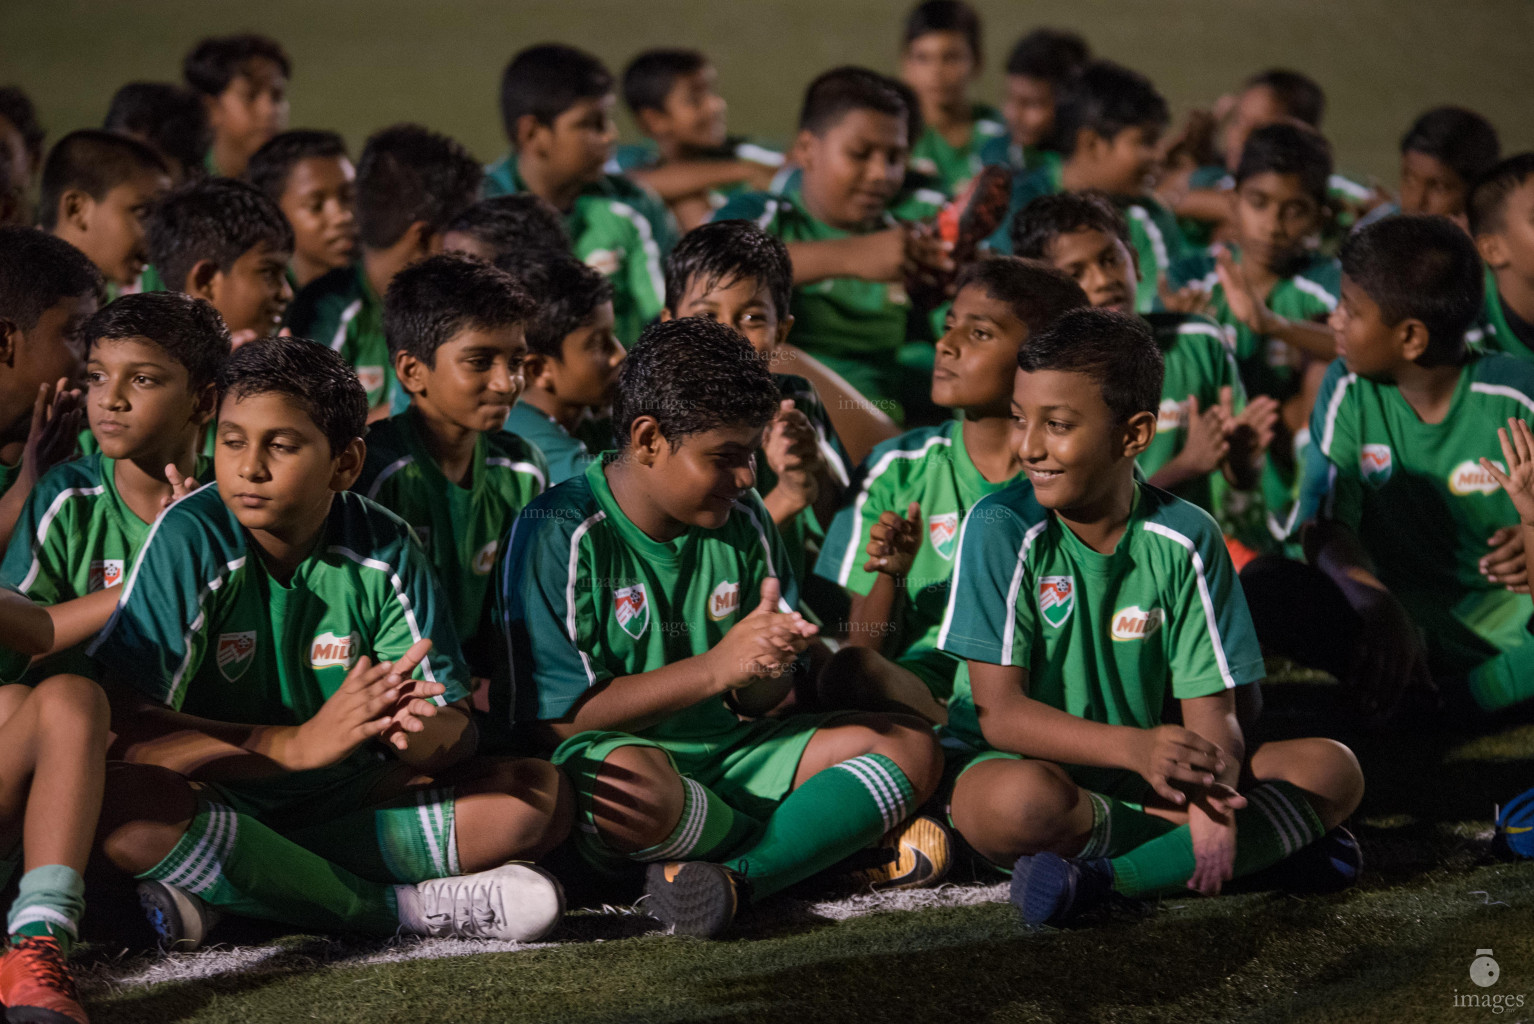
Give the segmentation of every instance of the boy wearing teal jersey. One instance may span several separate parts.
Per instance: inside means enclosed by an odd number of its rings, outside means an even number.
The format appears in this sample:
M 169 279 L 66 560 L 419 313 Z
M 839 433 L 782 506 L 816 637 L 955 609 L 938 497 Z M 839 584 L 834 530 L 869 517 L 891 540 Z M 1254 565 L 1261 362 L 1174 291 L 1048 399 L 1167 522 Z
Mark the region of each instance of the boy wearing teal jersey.
M 475 676 L 489 677 L 490 669 L 480 630 L 489 602 L 491 574 L 502 543 L 517 513 L 547 486 L 548 466 L 538 448 L 502 428 L 522 387 L 526 347 L 524 326 L 532 308 L 531 300 L 508 274 L 471 257 L 444 253 L 402 270 L 385 297 L 385 324 L 397 378 L 412 400 L 409 409 L 369 429 L 367 456 L 355 489 L 409 522 L 428 554 L 448 600 L 455 628 Z
M 511 857 L 537 857 L 562 839 L 568 826 L 568 792 L 546 762 L 472 758 L 477 734 L 463 705 L 468 677 L 440 588 L 405 522 L 348 489 L 363 465 L 366 400 L 361 384 L 335 353 L 302 338 L 255 341 L 236 352 L 219 376 L 216 481 L 171 506 L 157 521 L 130 571 L 116 612 L 91 649 L 117 699 L 114 727 L 133 761 L 172 770 L 145 772 L 134 799 L 112 809 L 132 838 L 107 846 L 115 862 L 141 879 L 140 896 L 166 943 L 198 942 L 208 921 L 203 905 L 301 925 L 387 935 L 397 931 L 535 939 L 557 923 L 563 899 L 553 878 L 529 866 L 503 865 Z
M 937 751 L 930 731 L 917 721 L 883 716 L 762 717 L 786 696 L 792 668 L 817 631 L 793 610 L 798 588 L 786 567 L 786 551 L 753 487 L 753 459 L 780 399 L 766 366 L 742 337 L 721 324 L 693 316 L 652 326 L 624 362 L 614 416 L 623 449 L 532 503 L 517 520 L 500 571 L 500 609 L 513 669 L 493 689 L 492 714 L 553 754 L 575 781 L 582 823 L 575 840 L 585 858 L 600 869 L 647 863 L 645 910 L 677 933 L 718 936 L 745 903 L 766 897 L 843 859 L 901 825 L 936 785 Z M 916 884 L 939 876 L 946 865 L 946 844 L 921 851 L 904 835 L 890 838 L 902 856 L 883 873 L 886 883 Z
M 614 395 L 619 368 L 626 350 L 615 334 L 611 283 L 593 268 L 566 253 L 528 252 L 507 254 L 496 264 L 511 274 L 530 296 L 534 305 L 525 327 L 527 354 L 523 372 L 525 386 L 504 427 L 538 447 L 548 462 L 550 487 L 582 473 L 594 458 L 580 435 L 593 415 L 605 415 Z
M 188 492 L 211 468 L 198 456 L 203 430 L 214 414 L 214 380 L 230 350 L 229 333 L 210 304 L 178 293 L 158 292 L 125 296 L 108 305 L 82 326 L 90 345 L 86 367 L 86 412 L 98 451 L 52 469 L 32 490 L 0 570 L 0 579 L 40 605 L 55 606 L 55 652 L 70 652 L 65 658 L 48 660 L 28 672 L 26 660 L 3 666 L 4 675 L 37 681 L 62 670 L 92 674 L 78 645 L 101 629 L 112 613 L 119 587 L 158 514 L 176 498 Z
M 931 367 L 931 345 L 905 341 L 911 305 L 905 284 L 909 265 L 946 274 L 952 267 L 944 246 L 927 228 L 897 222 L 890 210 L 903 181 L 908 150 L 908 109 L 900 91 L 881 75 L 859 68 L 837 68 L 820 76 L 807 88 L 793 160 L 802 170 L 798 189 L 736 196 L 715 213 L 715 219 L 748 219 L 785 242 L 793 263 L 795 287 L 791 307 L 796 322 L 796 345 L 846 379 L 859 393 L 893 414 L 900 414 L 902 397 L 920 397 Z
M 144 223 L 153 201 L 172 184 L 163 160 L 152 149 L 137 140 L 103 131 L 83 130 L 67 134 L 52 147 L 43 168 L 38 208 L 40 228 L 66 241 L 87 255 L 113 290 L 131 289 L 148 263 Z
M 278 204 L 244 181 L 220 178 L 196 180 L 159 198 L 149 215 L 147 235 L 149 258 L 165 289 L 207 300 L 223 319 L 234 347 L 276 333 L 294 294 L 286 272 L 294 251 L 294 232 Z
M 1084 39 L 1076 33 L 1040 27 L 1020 38 L 1007 59 L 1003 115 L 1008 131 L 1006 136 L 990 140 L 980 151 L 981 163 L 1006 165 L 1017 171 L 1033 171 L 1050 165 L 1057 166 L 1062 159 L 1058 149 L 1055 115 L 1058 98 L 1067 84 L 1090 61 L 1090 49 Z
M 769 188 L 774 176 L 786 161 L 782 154 L 726 133 L 725 102 L 717 90 L 717 71 L 702 51 L 682 49 L 659 49 L 642 52 L 626 67 L 622 82 L 623 98 L 639 130 L 651 140 L 648 145 L 618 146 L 613 160 L 620 171 L 654 191 L 667 203 L 684 232 L 697 226 L 734 191 Z
M 916 93 L 925 130 L 911 145 L 910 164 L 913 169 L 936 178 L 945 193 L 956 195 L 983 166 L 981 153 L 991 142 L 1005 138 L 1008 132 L 999 112 L 989 105 L 969 102 L 967 90 L 983 64 L 980 18 L 974 8 L 961 0 L 925 0 L 910 11 L 905 22 L 901 59 L 901 79 Z
M 1534 153 L 1520 153 L 1495 165 L 1473 189 L 1468 206 L 1470 228 L 1487 269 L 1488 285 L 1479 322 L 1478 346 L 1534 362 L 1534 226 Z
M 1107 61 L 1095 61 L 1087 65 L 1062 91 L 1055 110 L 1055 130 L 1064 158 L 1059 164 L 1051 164 L 1014 178 L 1011 213 L 988 241 L 994 252 L 1012 252 L 1008 224 L 1034 198 L 1066 191 L 1099 190 L 1112 196 L 1125 215 L 1142 274 L 1135 296 L 1135 310 L 1150 311 L 1171 264 L 1187 254 L 1187 244 L 1171 212 L 1146 191 L 1145 182 L 1157 159 L 1156 144 L 1169 119 L 1166 101 L 1144 75 Z
M 1012 898 L 1030 924 L 1066 924 L 1116 893 L 1136 897 L 1192 889 L 1206 894 L 1300 851 L 1347 818 L 1362 795 L 1363 780 L 1351 752 L 1330 740 L 1306 739 L 1246 748 L 1236 714 L 1238 689 L 1260 683 L 1264 666 L 1242 592 L 1214 521 L 1195 507 L 1134 479 L 1134 462 L 1154 437 L 1162 358 L 1148 328 L 1132 315 L 1097 309 L 1068 313 L 1021 350 L 1012 398 L 1015 449 L 1028 479 L 982 500 L 966 518 L 938 646 L 966 663 L 951 704 L 947 739 L 958 769 L 949 807 L 953 823 L 980 854 L 997 865 L 1013 864 Z M 1179 700 L 1183 725 L 1161 724 L 1168 697 Z
M 382 297 L 399 270 L 442 249 L 447 225 L 474 203 L 484 172 L 457 141 L 415 125 L 398 125 L 379 131 L 367 140 L 357 167 L 356 206 L 361 256 L 355 266 L 333 270 L 300 289 L 288 312 L 287 324 L 295 335 L 316 340 L 338 352 L 357 373 L 367 392 L 373 420 L 388 416 L 399 393 L 393 375 L 383 325 Z
M 1527 594 L 1527 567 L 1515 506 L 1479 462 L 1499 457 L 1495 431 L 1510 419 L 1534 415 L 1534 366 L 1507 356 L 1466 354 L 1463 336 L 1480 302 L 1481 268 L 1475 248 L 1463 231 L 1445 218 L 1402 216 L 1382 220 L 1350 236 L 1341 251 L 1343 299 L 1332 319 L 1341 358 L 1328 371 L 1312 417 L 1313 448 L 1307 461 L 1301 506 L 1306 558 L 1336 583 L 1361 620 L 1359 685 L 1366 710 L 1389 712 L 1407 689 L 1432 690 L 1430 677 L 1467 677 L 1469 694 L 1482 709 L 1495 710 L 1534 696 L 1534 640 L 1526 629 L 1534 609 Z
M 287 128 L 289 109 L 287 92 L 291 71 L 290 59 L 278 41 L 254 33 L 202 39 L 183 61 L 183 75 L 189 87 L 201 96 L 214 137 L 207 154 L 206 169 L 211 176 L 242 177 L 252 155 L 267 141 Z
M 526 191 L 541 196 L 562 213 L 577 256 L 603 273 L 611 283 L 618 336 L 630 344 L 644 327 L 658 315 L 663 303 L 662 261 L 676 238 L 674 223 L 664 204 L 645 188 L 621 176 L 604 173 L 617 137 L 612 117 L 615 100 L 612 75 L 594 56 L 570 47 L 550 44 L 531 47 L 514 56 L 502 74 L 500 98 L 503 124 L 512 151 L 486 169 L 484 196 L 490 197 Z
M 854 479 L 852 503 L 836 514 L 815 567 L 816 573 L 851 593 L 846 649 L 825 673 L 828 700 L 835 706 L 908 709 L 935 723 L 946 720 L 944 706 L 952 691 L 954 662 L 936 649 L 937 631 L 946 601 L 959 524 L 975 502 L 1011 483 L 1019 469 L 1009 437 L 1010 372 L 1020 347 L 1065 311 L 1086 306 L 1086 295 L 1060 271 L 1013 257 L 996 257 L 974 263 L 962 273 L 944 336 L 939 340 L 931 387 L 932 402 L 960 414 L 938 427 L 917 428 L 875 448 Z

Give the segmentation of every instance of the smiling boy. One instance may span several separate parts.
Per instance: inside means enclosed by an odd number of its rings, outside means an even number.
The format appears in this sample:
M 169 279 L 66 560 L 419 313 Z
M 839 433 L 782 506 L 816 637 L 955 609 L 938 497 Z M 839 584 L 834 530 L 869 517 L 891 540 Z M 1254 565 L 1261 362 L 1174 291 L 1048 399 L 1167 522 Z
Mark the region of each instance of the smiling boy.
M 322 131 L 288 131 L 273 137 L 251 156 L 245 179 L 277 203 L 294 231 L 294 248 L 290 272 L 295 291 L 330 271 L 350 266 L 357 253 L 355 171 L 339 134 Z
M 144 223 L 155 199 L 170 187 L 170 177 L 159 155 L 139 141 L 103 131 L 80 130 L 65 136 L 50 150 L 43 169 L 39 209 L 41 227 L 84 252 L 114 289 L 133 287 L 148 261 Z

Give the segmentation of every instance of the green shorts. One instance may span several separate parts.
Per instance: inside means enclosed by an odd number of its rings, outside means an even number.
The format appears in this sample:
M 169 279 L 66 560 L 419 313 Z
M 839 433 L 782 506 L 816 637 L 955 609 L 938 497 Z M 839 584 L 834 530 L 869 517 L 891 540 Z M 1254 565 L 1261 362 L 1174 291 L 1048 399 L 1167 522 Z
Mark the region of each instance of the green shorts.
M 918 677 L 938 702 L 945 703 L 952 697 L 956 674 L 960 663 L 950 656 L 934 649 L 901 656 L 894 663 Z

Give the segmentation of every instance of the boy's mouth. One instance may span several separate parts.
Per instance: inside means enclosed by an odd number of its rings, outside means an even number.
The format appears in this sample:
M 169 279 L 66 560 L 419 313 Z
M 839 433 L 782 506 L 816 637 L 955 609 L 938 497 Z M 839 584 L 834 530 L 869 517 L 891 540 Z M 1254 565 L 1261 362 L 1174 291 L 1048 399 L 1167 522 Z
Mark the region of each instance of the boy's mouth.
M 110 436 L 117 436 L 128 431 L 130 429 L 129 425 L 116 420 L 103 420 L 96 423 L 92 429 L 97 432 Z
M 1064 470 L 1052 470 L 1024 466 L 1025 472 L 1032 484 L 1036 487 L 1049 485 L 1061 479 L 1064 474 Z

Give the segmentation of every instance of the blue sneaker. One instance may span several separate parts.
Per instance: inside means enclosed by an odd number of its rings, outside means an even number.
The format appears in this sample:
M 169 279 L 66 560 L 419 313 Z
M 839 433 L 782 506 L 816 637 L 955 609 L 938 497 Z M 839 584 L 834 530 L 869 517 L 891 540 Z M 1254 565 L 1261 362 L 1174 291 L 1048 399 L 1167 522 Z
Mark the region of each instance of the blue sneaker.
M 1061 927 L 1094 909 L 1108 904 L 1113 898 L 1113 872 L 1108 859 L 1065 858 L 1047 852 L 1018 858 L 1014 865 L 1010 891 L 1011 902 L 1019 909 L 1028 924 Z
M 1534 858 L 1534 789 L 1530 789 L 1515 797 L 1501 809 L 1496 819 L 1494 845 L 1517 857 L 1526 859 Z
M 1364 865 L 1363 855 L 1358 841 L 1348 829 L 1338 826 L 1289 857 L 1268 868 L 1238 880 L 1228 888 L 1232 891 L 1248 891 L 1281 890 L 1289 893 L 1307 895 L 1336 893 L 1356 885 L 1361 877 Z

